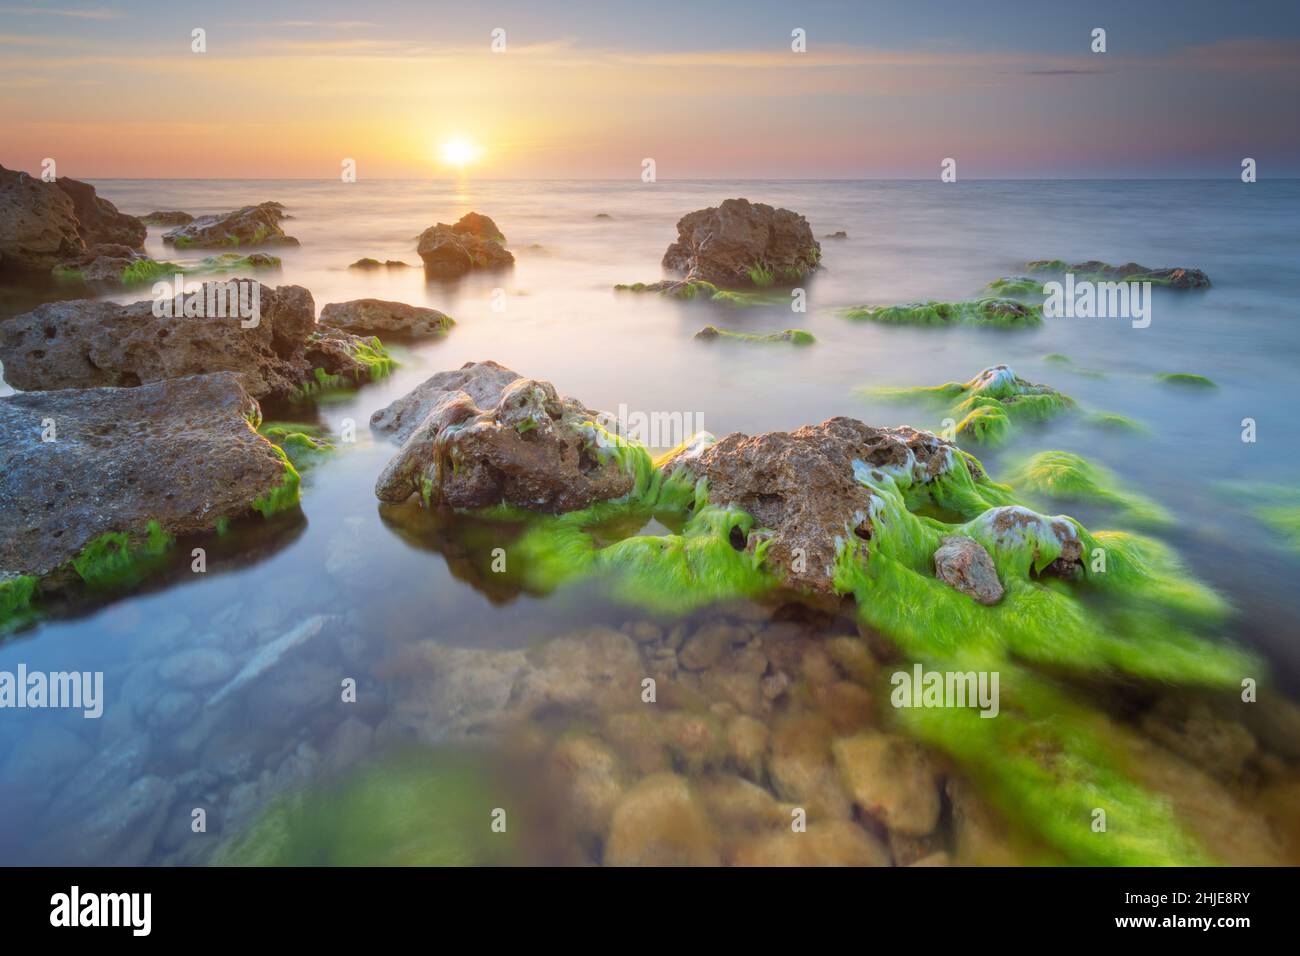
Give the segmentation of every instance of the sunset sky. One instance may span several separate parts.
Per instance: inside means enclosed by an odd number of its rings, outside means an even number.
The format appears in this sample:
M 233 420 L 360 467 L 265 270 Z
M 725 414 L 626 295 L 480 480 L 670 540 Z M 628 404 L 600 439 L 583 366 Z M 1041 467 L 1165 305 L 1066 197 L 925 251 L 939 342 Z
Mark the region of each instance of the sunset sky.
M 654 2 L 593 3 L 335 1 L 190 3 L 143 0 L 0 0 L 0 165 L 38 172 L 43 157 L 55 157 L 60 174 L 91 178 L 336 178 L 343 157 L 354 158 L 362 178 L 447 176 L 446 143 L 469 143 L 473 176 L 509 178 L 637 178 L 643 157 L 655 158 L 659 178 L 931 178 L 944 157 L 955 157 L 964 178 L 1234 177 L 1244 156 L 1258 160 L 1260 178 L 1300 176 L 1300 4 L 1292 2 L 926 2 Z M 1108 53 L 1090 53 L 1092 28 L 1106 28 Z M 192 29 L 206 30 L 207 53 L 191 53 Z M 794 28 L 807 31 L 807 53 L 790 51 Z M 491 52 L 492 29 L 506 30 L 506 52 Z

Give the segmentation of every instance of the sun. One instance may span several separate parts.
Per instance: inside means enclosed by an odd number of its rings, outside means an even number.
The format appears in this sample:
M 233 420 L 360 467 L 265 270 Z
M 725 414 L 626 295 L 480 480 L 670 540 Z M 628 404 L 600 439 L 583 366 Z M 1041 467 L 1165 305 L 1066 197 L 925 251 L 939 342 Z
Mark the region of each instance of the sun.
M 441 156 L 444 163 L 461 168 L 475 160 L 480 154 L 478 147 L 466 139 L 457 137 L 443 143 L 441 147 Z

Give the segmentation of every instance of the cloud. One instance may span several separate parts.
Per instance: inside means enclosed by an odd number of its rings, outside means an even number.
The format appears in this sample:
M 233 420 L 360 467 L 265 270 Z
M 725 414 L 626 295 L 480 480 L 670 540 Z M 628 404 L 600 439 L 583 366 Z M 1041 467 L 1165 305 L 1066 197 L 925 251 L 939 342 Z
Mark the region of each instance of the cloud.
M 124 16 L 121 12 L 102 7 L 73 9 L 36 6 L 5 6 L 0 8 L 0 13 L 19 15 L 42 15 L 91 20 L 107 20 L 118 19 Z

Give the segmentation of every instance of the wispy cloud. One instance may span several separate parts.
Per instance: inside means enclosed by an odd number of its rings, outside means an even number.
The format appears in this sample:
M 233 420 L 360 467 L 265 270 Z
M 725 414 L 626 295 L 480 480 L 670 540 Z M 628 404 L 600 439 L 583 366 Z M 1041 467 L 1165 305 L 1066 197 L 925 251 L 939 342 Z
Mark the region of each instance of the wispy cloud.
M 121 19 L 125 15 L 119 11 L 103 7 L 91 8 L 58 8 L 30 5 L 25 6 L 8 6 L 0 7 L 0 13 L 29 16 L 34 15 L 41 15 L 80 19 L 97 20 Z

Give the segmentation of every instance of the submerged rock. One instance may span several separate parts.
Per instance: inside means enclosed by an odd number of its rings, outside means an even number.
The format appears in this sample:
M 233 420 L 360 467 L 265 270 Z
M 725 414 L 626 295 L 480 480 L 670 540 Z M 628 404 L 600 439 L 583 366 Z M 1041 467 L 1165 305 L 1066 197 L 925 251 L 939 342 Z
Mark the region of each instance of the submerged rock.
M 398 268 L 410 268 L 409 264 L 405 262 L 396 260 L 387 260 L 383 262 L 373 258 L 368 257 L 357 260 L 348 267 L 350 268 L 371 271 L 383 268 L 393 269 Z
M 968 595 L 981 604 L 994 605 L 1003 597 L 1003 587 L 998 579 L 996 569 L 987 551 L 981 545 L 969 538 L 958 536 L 950 536 L 943 539 L 942 545 L 934 554 L 935 571 L 938 578 L 957 590 Z
M 614 811 L 604 850 L 604 864 L 614 866 L 717 866 L 720 862 L 720 838 L 685 778 L 673 774 L 663 773 L 645 777 L 627 792 Z
M 249 328 L 229 301 L 216 317 L 157 316 L 151 299 L 122 306 L 109 301 L 75 300 L 48 303 L 0 327 L 0 357 L 8 383 L 22 391 L 132 385 L 224 370 L 239 373 L 247 390 L 257 398 L 290 396 L 321 380 L 360 383 L 387 371 L 387 357 L 375 343 L 335 329 L 316 329 L 311 293 L 299 286 L 259 287 L 257 323 Z M 211 281 L 203 285 L 205 312 L 218 293 L 229 294 L 231 285 Z M 251 305 L 251 295 L 245 293 L 244 302 Z
M 754 532 L 736 545 L 751 552 L 763 547 L 766 560 L 780 569 L 786 584 L 830 594 L 839 543 L 849 536 L 870 539 L 873 492 L 858 480 L 857 469 L 862 467 L 901 472 L 922 482 L 947 471 L 952 462 L 953 446 L 930 433 L 906 427 L 876 428 L 850 418 L 841 417 L 791 432 L 772 432 L 752 437 L 736 432 L 692 455 L 684 452 L 664 463 L 667 472 L 680 465 L 695 476 L 708 478 L 710 500 L 742 507 L 767 533 Z
M 147 230 L 140 220 L 119 212 L 111 202 L 98 196 L 92 185 L 65 177 L 49 182 L 0 166 L 0 268 L 9 271 L 47 272 L 56 267 L 87 261 L 101 255 L 122 257 L 140 253 Z
M 953 303 L 930 301 L 890 306 L 858 306 L 847 310 L 844 314 L 847 319 L 858 321 L 862 320 L 890 324 L 933 326 L 948 326 L 960 324 L 1005 328 L 1030 328 L 1043 325 L 1042 306 L 1028 304 L 1009 298 L 991 297 Z
M 420 338 L 444 336 L 455 322 L 450 317 L 437 310 L 409 305 L 404 303 L 374 299 L 359 299 L 341 303 L 331 303 L 324 306 L 320 314 L 320 324 L 356 334 Z
M 1154 269 L 1132 262 L 1117 266 L 1096 260 L 1067 264 L 1061 260 L 1035 260 L 1027 263 L 1026 270 L 1036 273 L 1073 273 L 1077 279 L 1132 282 L 1147 282 L 1179 290 L 1209 288 L 1212 283 L 1202 270 L 1177 267 Z
M 766 344 L 777 343 L 788 343 L 798 345 L 813 344 L 816 340 L 812 334 L 802 329 L 787 329 L 777 332 L 762 334 L 739 332 L 708 325 L 695 334 L 694 338 L 698 340 L 711 341 L 722 339 Z
M 194 222 L 195 216 L 183 211 L 154 211 L 140 218 L 146 225 L 161 226 L 177 226 L 184 225 Z
M 615 447 L 600 448 L 596 421 L 599 415 L 572 399 L 560 397 L 551 383 L 527 379 L 493 362 L 468 363 L 459 370 L 437 374 L 409 394 L 371 417 L 371 429 L 392 434 L 404 443 L 377 480 L 376 493 L 381 500 L 399 502 L 419 493 L 428 504 L 475 509 L 504 503 L 527 509 L 554 513 L 570 511 L 627 494 L 633 488 L 634 476 L 625 469 Z
M 678 238 L 666 251 L 662 263 L 664 268 L 726 287 L 790 285 L 803 279 L 819 266 L 821 251 L 806 219 L 795 212 L 740 198 L 724 200 L 719 206 L 695 211 L 683 217 L 677 224 Z
M 419 236 L 417 249 L 428 275 L 443 278 L 454 278 L 465 274 L 474 269 L 492 269 L 512 265 L 515 257 L 504 248 L 505 238 L 491 218 L 472 212 L 464 216 L 454 225 L 439 223 L 427 229 Z
M 229 212 L 203 216 L 168 231 L 162 236 L 163 242 L 181 248 L 246 247 L 264 245 L 299 245 L 298 239 L 285 235 L 280 223 L 286 217 L 283 205 L 277 202 L 266 202 L 248 206 Z
M 257 503 L 292 483 L 292 500 L 297 501 L 297 475 L 288 467 L 281 452 L 249 427 L 249 418 L 259 415 L 258 406 L 234 373 L 220 373 L 167 380 L 134 388 L 94 388 L 24 393 L 0 399 L 0 575 L 45 576 L 67 565 L 96 539 L 112 532 L 138 542 L 154 522 L 165 536 L 212 530 L 218 521 L 251 513 Z M 46 422 L 53 422 L 54 440 L 42 441 Z
M 924 836 L 933 831 L 938 822 L 941 808 L 938 778 L 925 753 L 914 743 L 904 738 L 875 733 L 866 733 L 836 740 L 832 748 L 841 779 L 856 805 L 866 814 L 876 817 L 890 829 L 911 836 Z

